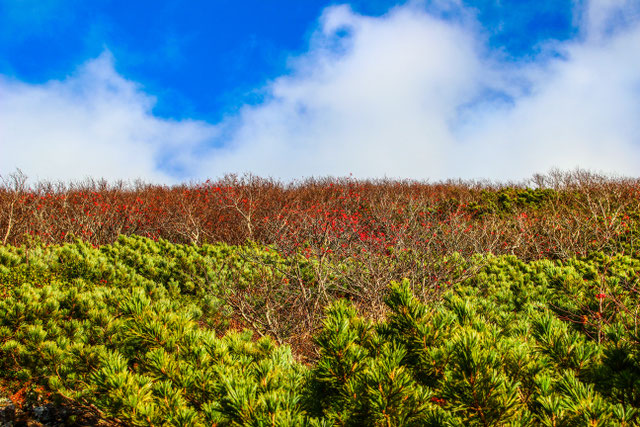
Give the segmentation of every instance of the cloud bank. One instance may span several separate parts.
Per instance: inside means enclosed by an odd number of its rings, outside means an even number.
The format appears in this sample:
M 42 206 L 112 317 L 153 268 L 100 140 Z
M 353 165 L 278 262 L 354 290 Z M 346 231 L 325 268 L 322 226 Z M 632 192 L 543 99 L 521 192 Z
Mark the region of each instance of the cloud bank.
M 326 175 L 430 179 L 463 178 L 520 179 L 556 167 L 567 169 L 579 167 L 612 173 L 640 175 L 640 25 L 637 0 L 599 0 L 577 6 L 576 15 L 581 34 L 573 41 L 541 45 L 539 54 L 525 62 L 510 62 L 488 46 L 486 35 L 473 18 L 473 12 L 453 3 L 444 1 L 428 8 L 417 2 L 394 8 L 381 18 L 358 15 L 347 6 L 333 6 L 324 11 L 306 54 L 291 59 L 289 72 L 262 87 L 263 102 L 245 106 L 219 123 L 162 120 L 152 115 L 153 101 L 138 85 L 118 75 L 108 54 L 89 62 L 67 79 L 36 86 L 0 78 L 0 173 L 20 166 L 28 175 L 42 178 L 67 179 L 84 177 L 135 178 L 165 182 L 188 178 L 217 177 L 229 172 L 247 172 L 284 179 Z M 446 7 L 448 19 L 442 18 L 439 7 Z
M 115 73 L 111 54 L 106 53 L 86 63 L 64 81 L 53 81 L 40 85 L 27 84 L 4 78 L 0 79 L 0 172 L 7 173 L 19 168 L 31 178 L 53 180 L 80 180 L 88 177 L 130 180 L 138 178 L 161 183 L 172 183 L 183 171 L 183 156 L 214 136 L 215 128 L 202 122 L 165 120 L 154 117 L 152 113 L 154 99 L 144 93 L 139 86 Z

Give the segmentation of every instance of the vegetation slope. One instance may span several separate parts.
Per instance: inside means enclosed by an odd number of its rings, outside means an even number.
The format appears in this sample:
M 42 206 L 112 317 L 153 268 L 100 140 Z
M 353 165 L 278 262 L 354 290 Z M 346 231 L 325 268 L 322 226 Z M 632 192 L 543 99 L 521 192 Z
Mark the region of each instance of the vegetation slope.
M 637 425 L 640 419 L 640 377 L 638 317 L 640 187 L 637 180 L 615 179 L 577 171 L 539 176 L 527 186 L 453 183 L 431 184 L 390 181 L 323 180 L 287 186 L 253 177 L 227 177 L 224 181 L 183 187 L 120 187 L 97 183 L 30 187 L 16 174 L 1 189 L 0 304 L 0 394 L 10 399 L 14 408 L 33 414 L 50 408 L 48 423 L 91 423 L 146 425 Z

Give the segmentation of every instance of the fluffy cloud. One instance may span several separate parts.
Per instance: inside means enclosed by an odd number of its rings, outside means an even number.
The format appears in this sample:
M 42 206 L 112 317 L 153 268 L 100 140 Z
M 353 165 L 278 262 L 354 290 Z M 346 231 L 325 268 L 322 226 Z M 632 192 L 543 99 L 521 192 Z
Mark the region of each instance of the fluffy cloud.
M 640 20 L 640 3 L 636 0 L 593 0 L 585 2 L 582 7 L 578 7 L 576 11 L 584 35 L 591 39 L 600 40 L 621 30 L 627 30 Z
M 192 152 L 215 136 L 215 128 L 205 123 L 193 121 L 175 121 L 159 119 L 152 114 L 154 99 L 143 92 L 141 87 L 115 73 L 111 54 L 106 53 L 86 63 L 73 75 L 62 81 L 52 81 L 41 85 L 29 84 L 4 78 L 0 78 L 0 173 L 6 174 L 18 168 L 35 180 L 78 180 L 88 177 L 126 180 L 140 178 L 156 182 L 171 183 L 186 172 L 193 157 Z
M 466 154 L 477 158 L 476 172 L 488 176 L 491 169 L 481 169 L 480 163 L 492 168 L 494 175 L 511 177 L 543 171 L 553 166 L 564 168 L 580 167 L 638 176 L 640 169 L 640 125 L 637 119 L 640 113 L 640 60 L 630 53 L 640 45 L 640 31 L 596 44 L 575 44 L 565 47 L 561 59 L 552 60 L 531 78 L 531 93 L 517 98 L 512 108 L 478 113 L 476 126 L 468 130 L 464 138 L 471 145 Z M 464 162 L 471 162 L 473 158 L 467 157 Z
M 366 17 L 353 12 L 347 5 L 327 8 L 305 54 L 291 59 L 289 72 L 263 86 L 264 101 L 248 106 L 217 124 L 162 120 L 152 115 L 153 98 L 115 72 L 109 54 L 90 62 L 64 81 L 35 85 L 0 79 L 0 141 L 1 145 L 0 171 L 20 167 L 32 177 L 66 179 L 83 177 L 134 178 L 166 182 L 185 177 L 198 179 L 245 172 L 285 179 L 328 175 L 373 177 L 522 179 L 557 166 L 564 169 L 579 167 L 606 172 L 633 175 L 640 174 L 640 57 L 636 53 L 640 44 L 637 1 L 631 0 L 601 0 L 588 2 L 575 11 L 581 34 L 572 41 L 542 45 L 540 54 L 526 62 L 508 62 L 488 47 L 482 28 L 474 21 L 472 12 L 453 2 L 442 0 L 426 8 L 420 1 L 394 8 L 382 17 Z
M 637 175 L 640 171 L 640 59 L 635 53 L 640 45 L 639 27 L 620 21 L 620 13 L 631 9 L 630 1 L 592 2 L 579 12 L 584 34 L 576 41 L 546 46 L 538 58 L 523 64 L 508 63 L 483 48 L 482 33 L 466 20 L 442 20 L 414 4 L 397 8 L 380 18 L 359 16 L 343 5 L 327 9 L 321 20 L 321 26 L 307 54 L 293 61 L 291 74 L 275 80 L 267 87 L 268 99 L 262 104 L 245 108 L 229 125 L 234 127 L 226 143 L 212 153 L 203 170 L 216 173 L 232 170 L 289 178 L 312 175 L 344 175 L 351 172 L 361 177 L 464 178 L 519 179 L 553 168 L 587 168 L 607 172 Z
M 277 79 L 266 89 L 269 96 L 263 104 L 245 108 L 230 125 L 235 127 L 230 141 L 211 154 L 206 170 L 218 172 L 227 168 L 286 178 L 314 175 L 402 176 L 423 177 L 446 174 L 450 148 L 458 144 L 450 128 L 460 105 L 473 100 L 488 75 L 476 52 L 480 49 L 472 34 L 463 27 L 441 20 L 411 7 L 398 8 L 382 18 L 373 18 L 356 15 L 346 6 L 327 9 L 321 20 L 321 26 L 307 55 L 293 61 L 291 74 Z

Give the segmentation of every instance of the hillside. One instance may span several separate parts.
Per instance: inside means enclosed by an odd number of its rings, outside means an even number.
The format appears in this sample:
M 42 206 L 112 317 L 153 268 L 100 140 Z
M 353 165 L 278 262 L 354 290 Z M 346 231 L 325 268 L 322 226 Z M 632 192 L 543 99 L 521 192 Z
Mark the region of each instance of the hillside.
M 578 171 L 538 176 L 529 185 L 450 182 L 433 184 L 395 181 L 313 180 L 287 185 L 253 177 L 228 177 L 220 181 L 174 187 L 99 183 L 28 185 L 16 174 L 0 191 L 0 295 L 0 397 L 9 398 L 17 410 L 46 423 L 150 425 L 637 425 L 640 402 L 640 374 L 637 306 L 640 275 L 640 186 L 637 180 L 615 179 Z

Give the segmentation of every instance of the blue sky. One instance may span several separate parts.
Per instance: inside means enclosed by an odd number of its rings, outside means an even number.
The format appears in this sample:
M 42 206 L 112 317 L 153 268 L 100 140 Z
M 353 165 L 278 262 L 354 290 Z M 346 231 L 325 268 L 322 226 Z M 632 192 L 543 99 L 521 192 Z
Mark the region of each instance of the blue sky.
M 111 179 L 140 177 L 147 180 L 169 182 L 220 176 L 228 172 L 252 172 L 291 180 L 310 175 L 343 175 L 353 172 L 360 177 L 405 177 L 422 179 L 467 178 L 512 179 L 553 167 L 581 167 L 637 175 L 639 134 L 632 118 L 638 107 L 631 94 L 640 87 L 638 62 L 628 58 L 637 46 L 639 0 L 565 0 L 528 2 L 492 0 L 376 1 L 331 2 L 278 0 L 230 1 L 154 1 L 0 0 L 0 176 L 20 167 L 30 176 L 46 179 L 77 179 L 96 174 Z M 611 64 L 614 81 L 602 86 L 596 79 L 606 58 Z M 584 109 L 584 122 L 576 121 L 574 105 Z M 369 134 L 369 123 L 380 123 L 380 128 Z M 27 157 L 19 145 L 37 153 Z M 604 103 L 616 103 L 614 115 Z M 530 136 L 539 132 L 542 142 Z M 393 155 L 400 147 L 405 155 Z
M 114 56 L 116 70 L 122 75 L 143 85 L 147 92 L 158 97 L 154 113 L 162 117 L 220 120 L 221 115 L 238 106 L 255 100 L 254 89 L 285 72 L 288 57 L 304 51 L 322 10 L 335 2 L 307 0 L 193 1 L 188 8 L 180 1 L 99 1 L 91 2 L 51 0 L 3 0 L 0 4 L 0 72 L 33 84 L 66 77 L 81 63 L 100 54 L 107 48 Z M 475 9 L 491 46 L 516 59 L 536 54 L 538 43 L 549 40 L 565 40 L 576 33 L 571 0 L 513 2 L 508 8 L 493 0 L 466 2 Z M 382 15 L 400 2 L 370 0 L 349 2 L 354 12 L 376 16 Z

